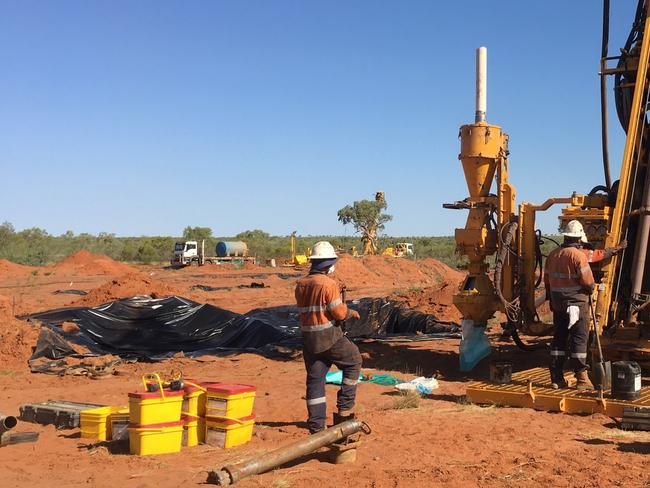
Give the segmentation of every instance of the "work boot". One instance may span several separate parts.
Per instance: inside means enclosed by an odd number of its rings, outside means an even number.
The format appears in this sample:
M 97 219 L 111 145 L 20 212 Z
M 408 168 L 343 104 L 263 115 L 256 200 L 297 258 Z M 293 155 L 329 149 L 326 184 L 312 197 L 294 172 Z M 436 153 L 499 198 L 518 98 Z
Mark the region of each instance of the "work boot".
M 564 377 L 563 368 L 559 368 L 551 366 L 549 369 L 550 370 L 551 386 L 552 389 L 563 389 L 569 387 Z
M 588 370 L 583 370 L 576 373 L 575 376 L 577 381 L 576 388 L 578 390 L 593 390 L 594 387 L 588 375 Z
M 355 418 L 355 414 L 349 411 L 340 411 L 337 413 L 338 412 L 333 413 L 333 425 L 335 425 L 339 424 L 348 420 L 351 420 Z

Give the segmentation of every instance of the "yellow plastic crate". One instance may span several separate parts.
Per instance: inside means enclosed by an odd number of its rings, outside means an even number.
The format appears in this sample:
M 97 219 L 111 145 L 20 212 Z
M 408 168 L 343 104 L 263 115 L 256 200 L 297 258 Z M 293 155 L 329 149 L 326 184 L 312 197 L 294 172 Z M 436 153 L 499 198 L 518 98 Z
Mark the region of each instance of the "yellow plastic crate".
M 251 441 L 255 419 L 254 414 L 243 418 L 206 417 L 205 443 L 214 447 L 225 448 L 230 448 L 244 444 Z
M 180 421 L 184 391 L 159 390 L 154 392 L 132 392 L 128 394 L 129 398 L 129 403 L 130 423 L 136 425 L 143 425 L 167 423 Z
M 110 440 L 112 437 L 111 423 L 109 419 L 111 415 L 125 408 L 120 406 L 108 406 L 91 409 L 81 411 L 80 416 L 81 438 L 95 439 L 103 441 Z
M 254 386 L 241 384 L 222 384 L 208 384 L 206 395 L 206 417 L 220 417 L 240 419 L 252 415 L 256 389 Z
M 129 412 L 129 408 L 124 408 L 116 412 L 111 414 L 109 418 L 109 422 L 111 427 L 111 440 L 128 440 Z
M 183 438 L 182 445 L 186 447 L 194 447 L 200 443 L 199 436 L 199 417 L 184 416 L 182 417 L 184 424 Z
M 201 417 L 205 416 L 206 400 L 205 402 L 206 394 L 206 389 L 193 380 L 185 380 L 184 393 L 182 409 L 182 414 L 185 415 L 197 417 Z
M 164 454 L 180 452 L 181 448 L 183 433 L 183 426 L 184 422 L 182 420 L 174 422 L 146 425 L 132 425 L 128 428 L 130 449 L 131 454 L 143 456 L 142 455 Z

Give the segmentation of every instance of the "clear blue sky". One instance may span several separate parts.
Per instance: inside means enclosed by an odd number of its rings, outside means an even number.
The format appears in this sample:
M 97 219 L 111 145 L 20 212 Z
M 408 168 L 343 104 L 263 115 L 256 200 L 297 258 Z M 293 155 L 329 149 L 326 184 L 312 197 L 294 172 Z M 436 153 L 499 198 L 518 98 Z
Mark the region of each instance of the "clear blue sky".
M 586 191 L 602 182 L 598 82 L 602 2 L 598 1 L 353 1 L 48 1 L 0 1 L 0 166 L 4 183 L 0 197 L 0 219 L 12 222 L 17 229 L 39 226 L 52 233 L 105 231 L 123 235 L 179 235 L 185 225 L 210 226 L 216 235 L 230 235 L 256 227 L 275 234 L 344 234 L 335 212 L 347 203 L 385 191 L 394 220 L 385 231 L 392 235 L 449 235 L 465 222 L 466 212 L 441 209 L 442 204 L 468 195 L 458 159 L 458 126 L 473 122 L 475 47 L 488 46 L 488 121 L 502 126 L 511 137 L 511 180 L 518 189 L 518 200 L 541 202 L 548 197 Z M 617 52 L 629 31 L 636 0 L 614 0 L 610 51 Z M 612 111 L 611 120 L 613 173 L 617 175 L 623 145 L 622 132 Z M 556 212 L 540 221 L 543 231 L 557 230 Z

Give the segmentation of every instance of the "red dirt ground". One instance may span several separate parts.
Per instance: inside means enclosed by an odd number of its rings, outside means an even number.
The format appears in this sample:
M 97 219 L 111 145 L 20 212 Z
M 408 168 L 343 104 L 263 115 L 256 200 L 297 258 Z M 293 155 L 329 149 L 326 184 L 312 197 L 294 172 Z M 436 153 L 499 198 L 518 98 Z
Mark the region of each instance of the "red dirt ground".
M 257 420 L 253 441 L 228 451 L 200 445 L 176 455 L 138 457 L 125 454 L 124 447 L 79 438 L 79 430 L 57 431 L 52 428 L 20 422 L 17 431 L 38 431 L 42 435 L 37 443 L 0 447 L 1 486 L 23 488 L 34 486 L 156 488 L 202 485 L 207 471 L 304 437 L 304 367 L 301 360 L 277 361 L 250 354 L 193 359 L 176 358 L 159 363 L 137 363 L 118 367 L 119 374 L 105 381 L 71 376 L 60 377 L 29 373 L 26 361 L 38 331 L 25 322 L 15 320 L 11 315 L 81 303 L 98 304 L 106 300 L 132 294 L 172 292 L 239 312 L 293 302 L 293 287 L 301 270 L 257 267 L 240 269 L 212 266 L 174 270 L 151 266 L 123 269 L 113 274 L 107 272 L 110 262 L 92 269 L 73 262 L 68 265 L 26 269 L 11 274 L 0 271 L 0 412 L 17 415 L 20 404 L 55 399 L 126 405 L 128 392 L 139 388 L 141 374 L 153 371 L 167 373 L 179 369 L 191 377 L 254 384 L 258 389 L 255 405 Z M 471 379 L 488 377 L 487 360 L 469 375 L 458 373 L 458 339 L 428 342 L 383 344 L 366 342 L 359 344 L 364 358 L 364 372 L 390 373 L 406 378 L 437 373 L 441 387 L 413 409 L 395 409 L 392 389 L 372 384 L 361 384 L 358 396 L 358 413 L 374 430 L 364 441 L 355 464 L 337 466 L 327 463 L 321 452 L 282 468 L 238 483 L 242 487 L 414 487 L 526 487 L 553 486 L 572 487 L 649 486 L 650 434 L 614 430 L 610 419 L 599 415 L 575 416 L 506 408 L 482 408 L 464 403 L 465 386 Z M 436 296 L 446 305 L 462 275 L 430 259 L 416 262 L 391 258 L 342 258 L 336 275 L 347 283 L 351 298 L 400 294 L 415 307 L 436 311 Z M 546 353 L 523 353 L 508 343 L 498 343 L 499 351 L 514 361 L 516 371 L 547 363 Z M 91 292 L 85 297 L 51 294 L 57 289 L 78 288 Z M 193 284 L 232 288 L 213 292 L 191 291 Z M 329 410 L 335 405 L 336 387 L 327 386 Z M 237 288 L 252 282 L 264 282 L 268 289 Z

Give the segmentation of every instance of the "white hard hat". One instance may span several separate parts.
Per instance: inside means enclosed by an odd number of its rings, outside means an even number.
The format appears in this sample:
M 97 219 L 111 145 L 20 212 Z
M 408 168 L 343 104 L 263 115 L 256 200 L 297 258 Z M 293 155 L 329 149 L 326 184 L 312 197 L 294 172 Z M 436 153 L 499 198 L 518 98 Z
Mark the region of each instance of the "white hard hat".
M 563 236 L 567 237 L 580 238 L 582 242 L 587 243 L 588 241 L 582 225 L 579 221 L 573 220 L 568 223 L 566 227 L 562 233 Z
M 315 244 L 312 249 L 312 253 L 309 257 L 310 260 L 321 259 L 337 259 L 338 257 L 333 246 L 329 242 L 325 241 L 320 241 Z

